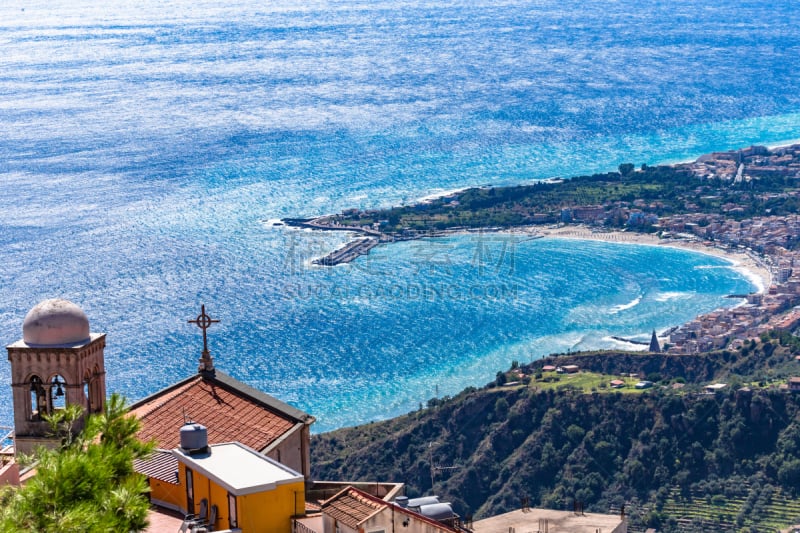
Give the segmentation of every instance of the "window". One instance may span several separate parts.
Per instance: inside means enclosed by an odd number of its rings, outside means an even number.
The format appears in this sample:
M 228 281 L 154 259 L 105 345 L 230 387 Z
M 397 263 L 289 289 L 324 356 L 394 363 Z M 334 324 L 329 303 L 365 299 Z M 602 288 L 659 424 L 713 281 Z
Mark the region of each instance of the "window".
M 66 406 L 66 399 L 65 390 L 67 385 L 63 377 L 57 374 L 51 378 L 50 383 L 50 398 L 49 398 L 51 410 L 64 409 Z
M 228 492 L 228 501 L 229 523 L 229 528 L 238 528 L 238 517 L 236 496 Z
M 38 376 L 35 375 L 30 378 L 30 418 L 33 420 L 42 420 L 42 415 L 47 414 L 47 396 L 42 381 Z
M 187 502 L 187 511 L 190 515 L 194 513 L 194 504 L 193 481 L 193 474 L 192 469 L 186 468 L 186 480 Z
M 90 382 L 90 378 L 86 377 L 83 383 L 83 390 L 84 398 L 86 405 L 87 412 L 91 413 L 92 411 L 91 399 Z

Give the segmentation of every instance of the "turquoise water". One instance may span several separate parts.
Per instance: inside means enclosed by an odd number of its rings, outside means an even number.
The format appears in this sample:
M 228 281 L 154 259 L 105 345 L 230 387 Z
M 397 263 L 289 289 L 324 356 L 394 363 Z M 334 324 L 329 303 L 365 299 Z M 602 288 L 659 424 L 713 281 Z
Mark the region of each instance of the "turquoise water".
M 194 371 L 201 345 L 198 331 L 186 324 L 203 303 L 222 322 L 208 333 L 219 368 L 318 416 L 317 431 L 382 418 L 411 409 L 433 397 L 484 383 L 513 360 L 528 361 L 550 352 L 610 346 L 609 335 L 644 336 L 732 302 L 723 295 L 748 291 L 749 283 L 719 259 L 670 249 L 545 239 L 518 242 L 505 235 L 461 236 L 385 246 L 348 267 L 311 269 L 307 262 L 345 241 L 345 236 L 272 228 L 265 220 L 408 202 L 434 192 L 473 185 L 514 183 L 614 169 L 621 162 L 652 163 L 690 159 L 708 151 L 800 138 L 800 79 L 794 66 L 800 41 L 800 16 L 790 3 L 771 3 L 768 18 L 756 2 L 417 2 L 195 1 L 121 3 L 11 0 L 0 6 L 0 333 L 8 344 L 18 339 L 24 314 L 41 299 L 62 295 L 82 305 L 96 330 L 107 332 L 108 387 L 136 400 Z M 11 423 L 10 389 L 0 386 L 0 426 Z M 0 364 L 0 383 L 9 383 L 9 366 Z

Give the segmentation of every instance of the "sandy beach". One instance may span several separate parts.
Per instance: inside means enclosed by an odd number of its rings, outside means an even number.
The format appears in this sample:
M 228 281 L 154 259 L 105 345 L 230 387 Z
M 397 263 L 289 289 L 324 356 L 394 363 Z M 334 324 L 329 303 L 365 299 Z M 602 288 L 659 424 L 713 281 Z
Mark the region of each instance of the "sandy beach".
M 749 279 L 757 287 L 756 292 L 762 293 L 766 291 L 772 283 L 772 275 L 769 267 L 761 262 L 756 256 L 744 252 L 736 253 L 697 241 L 677 239 L 659 239 L 656 235 L 618 231 L 596 231 L 584 226 L 569 225 L 557 228 L 536 229 L 536 233 L 546 237 L 567 239 L 594 240 L 627 244 L 631 244 L 674 247 L 712 255 L 722 258 L 731 262 L 734 268 L 738 270 Z

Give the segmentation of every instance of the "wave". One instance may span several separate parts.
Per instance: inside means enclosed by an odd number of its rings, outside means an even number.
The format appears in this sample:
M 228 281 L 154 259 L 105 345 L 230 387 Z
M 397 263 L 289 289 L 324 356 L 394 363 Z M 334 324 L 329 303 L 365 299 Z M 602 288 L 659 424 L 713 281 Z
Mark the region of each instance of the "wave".
M 278 226 L 279 227 L 285 226 L 284 222 L 281 219 L 277 218 L 272 218 L 270 219 L 264 220 L 263 223 L 266 227 L 270 228 Z
M 687 299 L 692 297 L 693 293 L 689 292 L 677 291 L 667 291 L 658 293 L 653 299 L 658 302 L 665 302 L 673 300 Z
M 636 306 L 641 302 L 642 296 L 640 295 L 630 302 L 629 303 L 617 305 L 611 308 L 609 312 L 611 314 L 616 314 Z

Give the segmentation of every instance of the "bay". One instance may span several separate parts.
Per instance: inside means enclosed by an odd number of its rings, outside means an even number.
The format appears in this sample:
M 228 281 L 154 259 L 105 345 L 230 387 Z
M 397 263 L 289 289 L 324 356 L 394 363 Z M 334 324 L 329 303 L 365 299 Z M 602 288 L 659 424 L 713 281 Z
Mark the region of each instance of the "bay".
M 310 2 L 200 1 L 79 2 L 11 0 L 0 7 L 0 336 L 9 344 L 19 338 L 22 318 L 41 299 L 62 295 L 84 307 L 95 330 L 108 332 L 108 387 L 135 400 L 194 371 L 200 348 L 198 332 L 186 323 L 203 304 L 223 322 L 210 333 L 211 349 L 222 370 L 317 415 L 319 431 L 389 416 L 418 406 L 429 398 L 487 382 L 513 359 L 527 361 L 550 352 L 608 346 L 607 335 L 636 335 L 677 324 L 730 301 L 723 295 L 747 291 L 749 283 L 716 259 L 678 251 L 598 243 L 508 240 L 508 236 L 462 236 L 381 247 L 371 257 L 340 269 L 310 269 L 308 261 L 343 242 L 345 236 L 308 234 L 269 226 L 264 220 L 407 203 L 433 192 L 474 185 L 515 183 L 615 169 L 620 162 L 653 163 L 691 159 L 705 152 L 800 138 L 800 77 L 792 66 L 800 51 L 800 17 L 791 4 L 729 1 L 513 2 Z M 10 387 L 0 387 L 0 425 L 11 425 Z M 10 383 L 9 366 L 0 364 L 0 383 Z

